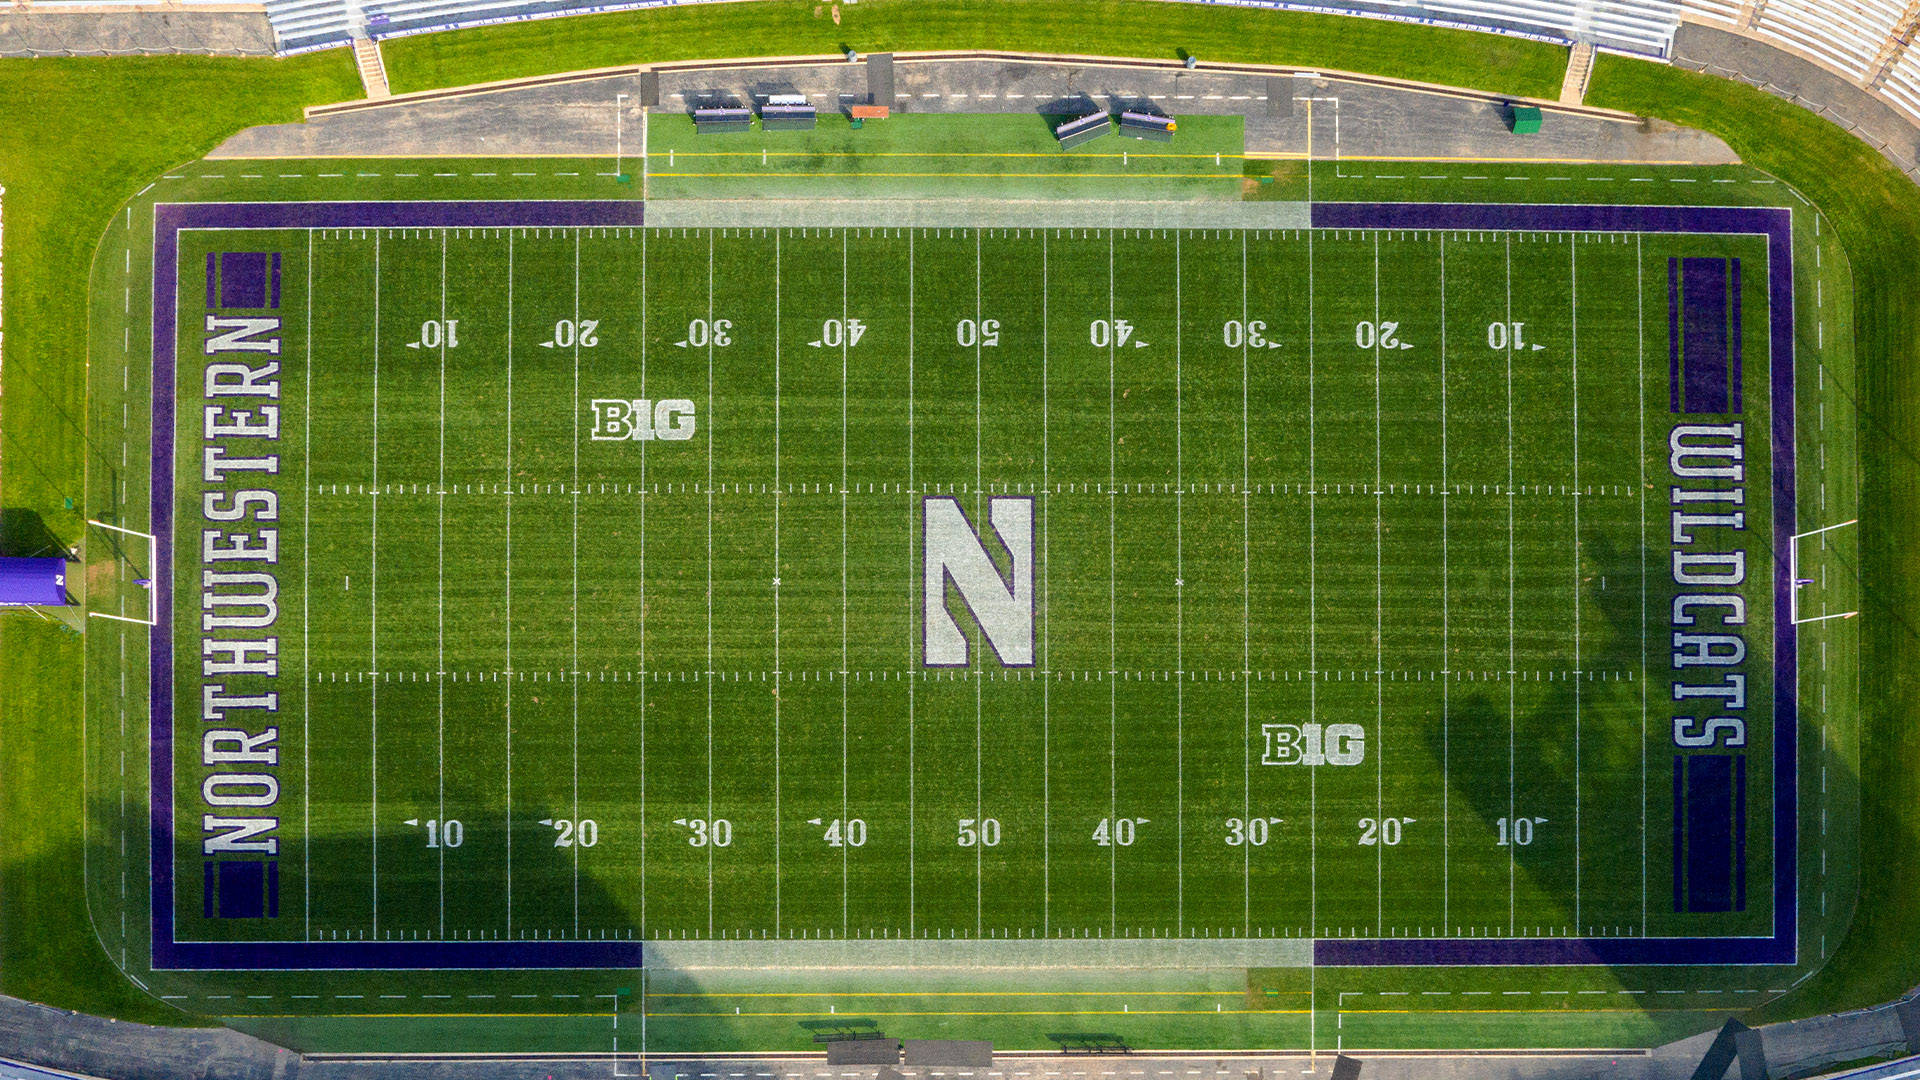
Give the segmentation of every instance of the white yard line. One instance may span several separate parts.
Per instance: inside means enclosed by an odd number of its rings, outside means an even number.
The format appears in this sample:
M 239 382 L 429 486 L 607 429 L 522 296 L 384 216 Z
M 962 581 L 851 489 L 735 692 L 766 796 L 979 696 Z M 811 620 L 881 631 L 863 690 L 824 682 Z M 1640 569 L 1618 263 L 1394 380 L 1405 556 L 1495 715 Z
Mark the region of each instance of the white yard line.
M 1582 595 L 1580 520 L 1580 465 L 1578 369 L 1578 288 L 1577 261 L 1578 233 L 1568 237 L 1569 246 L 1571 335 L 1573 481 L 1574 485 L 1573 510 L 1574 666 L 1574 742 L 1575 760 L 1574 871 L 1575 881 L 1574 932 L 1582 935 L 1582 857 L 1581 850 L 1583 805 L 1582 796 L 1582 743 L 1583 673 L 1581 628 L 1582 610 Z
M 1438 236 L 1439 266 L 1441 433 L 1442 449 L 1440 462 L 1442 475 L 1440 507 L 1442 531 L 1442 563 L 1441 582 L 1442 604 L 1442 637 L 1441 670 L 1449 676 L 1442 680 L 1443 706 L 1442 710 L 1443 894 L 1442 933 L 1450 924 L 1450 796 L 1451 784 L 1450 761 L 1450 663 L 1450 565 L 1448 539 L 1450 508 L 1446 492 L 1450 490 L 1449 433 L 1448 408 L 1445 237 L 1444 232 Z
M 1050 432 L 1049 317 L 1050 309 L 1049 250 L 1048 233 L 1042 234 L 1042 305 L 1043 313 L 1041 333 L 1042 381 L 1043 493 L 1051 493 Z M 1050 786 L 1050 694 L 1052 678 L 1042 679 L 1043 699 L 1043 936 L 1051 936 L 1051 882 L 1050 867 L 1051 811 Z M 1050 596 L 1050 537 L 1051 499 L 1047 496 L 1042 524 L 1042 596 Z M 1042 672 L 1051 673 L 1050 634 L 1051 612 L 1050 603 L 1044 611 L 1042 629 Z
M 312 684 L 310 680 L 310 591 L 311 469 L 312 359 L 313 231 L 308 229 L 305 274 L 305 356 L 303 376 L 303 437 L 302 552 L 302 733 L 301 737 L 302 777 L 303 933 L 304 940 L 312 941 L 311 865 L 312 855 L 310 757 L 310 725 Z
M 513 526 L 513 500 L 511 493 L 513 473 L 513 277 L 515 256 L 513 231 L 507 233 L 508 245 L 505 402 L 505 462 L 509 496 L 505 501 L 504 618 L 506 670 L 511 674 L 513 670 L 513 614 L 512 610 Z M 512 855 L 513 851 L 513 687 L 509 680 L 504 699 L 506 750 L 505 786 L 506 841 L 505 876 L 506 909 L 505 924 L 506 937 L 512 940 L 513 894 Z
M 909 858 L 908 937 L 917 936 L 916 795 L 916 689 L 922 666 L 921 644 L 910 640 L 909 678 L 907 683 L 909 760 L 908 777 L 908 854 Z M 914 498 L 910 500 L 909 536 L 915 535 L 921 526 L 921 502 L 917 495 L 915 479 L 915 297 L 915 230 L 907 232 L 909 257 L 907 318 L 908 322 L 907 413 L 908 441 L 908 491 Z M 911 587 L 909 594 L 924 602 Z M 915 619 L 924 617 L 918 612 L 914 612 Z
M 774 824 L 774 938 L 782 937 L 783 909 L 782 882 L 782 789 L 783 775 L 781 745 L 782 719 L 782 696 L 780 684 L 782 663 L 781 638 L 781 563 L 782 389 L 781 385 L 782 279 L 782 252 L 781 233 L 775 230 L 775 281 L 774 298 L 775 330 L 773 342 L 774 378 L 773 604 L 773 644 L 775 691 L 773 696 Z
M 1636 258 L 1637 349 L 1639 412 L 1638 456 L 1640 463 L 1640 518 L 1639 525 L 1641 582 L 1640 652 L 1641 716 L 1640 748 L 1641 754 L 1641 936 L 1647 936 L 1648 894 L 1647 782 L 1648 778 L 1647 729 L 1648 702 L 1647 625 L 1648 613 L 1646 551 L 1646 468 L 1644 278 L 1643 236 L 1635 234 Z
M 1383 562 L 1381 427 L 1381 369 L 1379 336 L 1376 332 L 1374 341 L 1375 459 L 1376 472 L 1374 488 L 1376 576 L 1376 669 L 1373 677 L 1376 688 L 1376 720 L 1373 755 L 1376 763 L 1376 821 L 1384 822 L 1384 745 Z M 1376 935 L 1384 933 L 1384 852 L 1386 844 L 1376 844 Z M 1379 261 L 1380 235 L 1374 232 L 1373 299 L 1373 318 L 1377 328 L 1379 321 L 1380 268 Z
M 572 320 L 577 331 L 573 334 L 572 444 L 573 452 L 571 510 L 572 549 L 570 686 L 571 690 L 571 754 L 572 816 L 575 830 L 580 817 L 579 770 L 579 707 L 580 685 L 579 654 L 579 558 L 578 550 L 580 475 L 579 463 L 580 447 L 580 372 L 578 336 L 580 289 L 581 230 L 574 229 L 574 238 Z M 576 842 L 572 847 L 573 934 L 577 937 L 580 931 L 579 902 L 579 854 L 582 846 Z
M 1512 341 L 1510 333 L 1506 345 L 1506 399 L 1508 486 L 1507 496 L 1509 604 L 1508 753 L 1507 816 L 1510 824 L 1513 817 L 1515 777 L 1515 720 L 1517 681 L 1513 676 L 1516 667 L 1515 608 L 1515 510 L 1513 500 L 1514 454 L 1512 359 Z M 1511 234 L 1504 238 L 1505 264 L 1505 316 L 1510 330 L 1512 319 Z M 1515 915 L 1515 881 L 1516 865 L 1513 846 L 1508 846 L 1509 930 L 1512 934 Z
M 1309 670 L 1316 675 L 1309 683 L 1309 717 L 1318 723 L 1317 700 L 1318 679 L 1317 646 L 1317 481 L 1316 477 L 1317 457 L 1315 386 L 1315 308 L 1314 229 L 1306 231 L 1308 251 L 1307 268 L 1308 279 L 1307 300 L 1308 307 L 1307 363 L 1309 421 L 1307 429 L 1308 458 L 1309 564 L 1309 609 L 1308 614 Z M 1317 914 L 1318 891 L 1317 886 L 1317 768 L 1309 768 L 1310 818 L 1309 835 L 1310 905 L 1309 936 L 1317 936 L 1320 932 Z M 1310 1021 L 1310 1040 L 1314 1026 Z
M 1241 231 L 1241 304 L 1242 346 L 1240 350 L 1242 395 L 1242 473 L 1240 487 L 1243 550 L 1242 581 L 1243 604 L 1242 633 L 1243 736 L 1242 743 L 1243 803 L 1242 828 L 1251 817 L 1251 680 L 1246 676 L 1250 670 L 1250 592 L 1250 410 L 1249 361 L 1244 332 L 1248 314 L 1247 285 L 1248 268 L 1246 233 Z M 1250 846 L 1243 844 L 1242 858 L 1243 894 L 1243 933 L 1251 934 Z
M 981 314 L 981 230 L 976 228 L 975 275 L 975 406 L 974 417 L 975 439 L 975 493 L 983 491 L 982 456 L 982 348 L 978 331 Z M 985 817 L 982 790 L 983 751 L 982 746 L 982 710 L 983 686 L 979 668 L 975 670 L 974 684 L 975 694 L 975 826 Z M 976 901 L 976 937 L 983 933 L 983 861 L 984 843 L 973 844 L 975 852 Z M 976 495 L 975 518 L 991 526 L 988 514 Z
M 639 937 L 647 937 L 647 683 L 639 683 Z M 647 500 L 642 495 L 639 504 L 639 670 L 647 670 Z M 647 230 L 639 230 L 639 393 L 647 393 L 647 283 L 652 280 L 647 273 Z M 642 439 L 639 448 L 639 488 L 647 491 L 647 442 Z M 641 152 L 645 152 L 645 124 L 641 122 Z M 645 164 L 641 162 L 641 184 L 645 184 Z M 641 1025 L 646 1023 L 645 1007 L 641 1007 Z
M 1109 229 L 1108 290 L 1108 398 L 1109 470 L 1107 499 L 1109 510 L 1109 672 L 1106 678 L 1109 688 L 1109 834 L 1116 830 L 1117 806 L 1117 679 L 1112 672 L 1117 668 L 1117 580 L 1116 523 L 1117 449 L 1115 421 L 1115 364 L 1112 326 L 1114 315 L 1114 233 Z M 1117 935 L 1117 865 L 1119 844 L 1110 839 L 1110 933 Z
M 840 617 L 841 631 L 840 684 L 841 694 L 840 770 L 841 774 L 841 807 L 840 824 L 842 936 L 848 935 L 848 865 L 850 842 L 848 794 L 848 755 L 849 669 L 847 604 L 848 592 L 848 359 L 850 334 L 846 331 L 847 313 L 848 269 L 847 231 L 841 230 L 842 261 L 840 317 L 841 321 L 841 438 L 840 515 L 842 556 Z
M 1176 669 L 1180 674 L 1176 683 L 1176 929 L 1181 936 L 1185 936 L 1184 903 L 1184 508 L 1183 359 L 1182 252 L 1181 233 L 1175 231 L 1175 294 L 1176 314 L 1174 327 L 1176 427 L 1176 464 L 1175 487 L 1176 521 Z M 1244 237 L 1243 233 L 1243 300 L 1244 304 Z
M 372 437 L 372 471 L 373 495 L 371 501 L 370 588 L 369 612 L 370 626 L 369 669 L 379 671 L 377 602 L 378 594 L 379 393 L 381 267 L 380 262 L 380 231 L 374 231 L 374 243 Z M 378 683 L 370 689 L 370 750 L 371 906 L 371 928 L 374 939 L 379 940 L 379 912 L 378 721 Z
M 437 552 L 436 575 L 436 739 L 437 819 L 443 836 L 446 827 L 445 798 L 445 757 L 444 746 L 446 681 L 445 676 L 445 538 L 446 442 L 446 263 L 447 233 L 441 230 L 439 318 L 442 326 L 441 343 L 439 351 L 438 453 L 436 504 L 436 536 Z M 445 843 L 436 846 L 438 935 L 445 938 Z
M 707 350 L 707 441 L 705 494 L 706 508 L 706 568 L 705 671 L 702 678 L 706 701 L 706 826 L 711 831 L 714 816 L 713 767 L 713 640 L 712 606 L 713 596 L 713 520 L 712 511 L 714 440 L 713 417 L 714 381 L 712 336 L 709 332 Z M 706 845 L 707 863 L 707 934 L 712 938 L 714 930 L 714 845 L 710 842 Z M 708 230 L 707 323 L 711 327 L 714 311 L 714 231 Z

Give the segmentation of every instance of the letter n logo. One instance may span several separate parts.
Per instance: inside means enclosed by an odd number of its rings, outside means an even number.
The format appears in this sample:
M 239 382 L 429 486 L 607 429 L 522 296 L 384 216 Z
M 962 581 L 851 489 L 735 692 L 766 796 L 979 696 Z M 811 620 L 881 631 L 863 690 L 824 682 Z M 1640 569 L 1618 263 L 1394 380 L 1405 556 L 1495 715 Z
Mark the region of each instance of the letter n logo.
M 993 532 L 1009 558 L 1010 574 L 1003 575 L 956 498 L 930 495 L 923 500 L 924 547 L 923 628 L 923 663 L 929 667 L 964 667 L 970 665 L 969 644 L 947 604 L 947 587 L 950 582 L 1003 666 L 1026 667 L 1034 665 L 1033 499 L 1029 497 L 990 497 L 989 518 Z

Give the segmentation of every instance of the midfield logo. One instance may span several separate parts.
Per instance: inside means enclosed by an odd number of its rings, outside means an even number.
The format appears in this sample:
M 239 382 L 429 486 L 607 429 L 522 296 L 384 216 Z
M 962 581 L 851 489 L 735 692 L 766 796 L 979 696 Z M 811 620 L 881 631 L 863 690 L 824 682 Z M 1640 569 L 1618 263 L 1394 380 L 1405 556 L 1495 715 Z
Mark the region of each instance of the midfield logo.
M 1034 661 L 1033 501 L 1032 497 L 990 497 L 987 516 L 998 541 L 1005 551 L 1011 571 L 1003 575 L 956 498 L 930 495 L 923 500 L 923 664 L 929 667 L 969 667 L 970 645 L 946 603 L 950 583 L 1004 667 L 1031 667 Z

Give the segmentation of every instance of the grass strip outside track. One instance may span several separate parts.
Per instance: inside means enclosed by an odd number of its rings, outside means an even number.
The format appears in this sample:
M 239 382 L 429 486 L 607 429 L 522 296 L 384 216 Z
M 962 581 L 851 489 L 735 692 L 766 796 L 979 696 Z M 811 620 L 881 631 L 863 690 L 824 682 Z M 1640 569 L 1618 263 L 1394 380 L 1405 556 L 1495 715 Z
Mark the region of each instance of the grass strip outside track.
M 295 104 L 343 99 L 355 91 L 346 56 L 342 53 L 293 62 L 180 59 L 0 61 L 0 182 L 9 188 L 15 333 L 8 364 L 9 413 L 4 436 L 6 506 L 36 510 L 67 537 L 76 523 L 61 507 L 61 493 L 77 489 L 81 461 L 73 433 L 83 387 L 79 344 L 66 329 L 82 323 L 86 256 L 117 204 L 169 164 L 192 157 L 242 125 L 286 120 Z M 1862 403 L 1879 436 L 1865 454 L 1878 520 L 1912 521 L 1918 471 L 1910 449 L 1920 436 L 1915 299 L 1901 290 L 1920 273 L 1912 241 L 1920 232 L 1920 194 L 1870 149 L 1813 116 L 1748 88 L 1651 65 L 1603 57 L 1593 101 L 1701 126 L 1726 138 L 1749 159 L 1818 199 L 1842 231 L 1855 261 L 1861 299 L 1856 324 L 1871 391 Z M 0 871 L 0 960 L 8 992 L 124 1016 L 171 1017 L 130 992 L 94 951 L 73 873 L 80 817 L 70 783 L 78 759 L 79 649 L 45 624 L 15 618 L 0 623 L 0 839 L 14 856 Z M 1920 977 L 1920 867 L 1910 863 L 1920 778 L 1904 767 L 1920 750 L 1920 731 L 1895 728 L 1915 704 L 1913 609 L 1920 600 L 1920 552 L 1900 550 L 1892 534 L 1868 532 L 1865 569 L 1879 602 L 1869 613 L 1868 665 L 1884 694 L 1867 718 L 1868 817 L 1863 861 L 1872 867 L 1860 921 L 1835 963 L 1803 993 L 1768 1011 L 1774 1017 L 1881 1000 Z M 1401 75 L 1414 63 L 1439 82 L 1483 83 L 1486 49 L 1520 44 L 1489 37 L 1328 18 L 1327 33 L 1302 48 L 1324 66 Z M 658 59 L 714 52 L 807 52 L 808 41 L 762 35 L 729 43 L 685 12 L 686 39 L 653 39 Z M 1145 45 L 1108 38 L 1102 51 L 1156 52 L 1228 13 L 1152 8 L 1161 28 Z M 550 35 L 498 63 L 526 65 L 533 49 L 555 49 L 541 64 L 582 67 L 610 48 L 631 52 L 631 38 L 582 52 Z M 422 49 L 448 51 L 429 83 L 473 75 L 453 54 L 480 55 L 476 32 L 418 40 Z M 898 47 L 1005 46 L 993 33 L 946 31 L 960 42 L 902 36 Z M 566 28 L 576 42 L 601 33 L 582 19 L 537 24 L 536 28 Z M 1024 17 L 1040 6 L 1059 18 L 1067 5 L 1008 5 Z
M 1823 210 L 1841 235 L 1855 271 L 1855 345 L 1863 384 L 1859 397 L 1862 477 L 1862 684 L 1879 690 L 1861 701 L 1860 903 L 1850 931 L 1833 958 L 1804 988 L 1760 1013 L 1768 1021 L 1888 1001 L 1920 981 L 1920 861 L 1913 857 L 1920 834 L 1920 727 L 1911 721 L 1920 705 L 1920 632 L 1913 617 L 1920 606 L 1920 550 L 1899 531 L 1912 523 L 1920 480 L 1920 300 L 1911 286 L 1920 276 L 1920 191 L 1872 148 L 1805 110 L 1739 83 L 1608 55 L 1597 66 L 1590 103 L 1704 128 L 1722 137 L 1742 158 L 1790 183 Z
M 534 21 L 389 40 L 382 50 L 396 93 L 623 64 L 709 58 L 873 52 L 984 49 L 1173 59 L 1181 48 L 1205 60 L 1328 67 L 1535 97 L 1554 96 L 1564 67 L 1566 50 L 1546 44 L 1496 35 L 1369 20 L 1324 14 L 1196 7 L 1143 0 L 1076 2 L 1049 0 L 874 0 L 841 8 L 838 25 L 812 0 L 759 0 Z
M 0 185 L 7 189 L 9 331 L 0 430 L 0 499 L 5 531 L 43 527 L 65 543 L 77 543 L 85 435 L 85 300 L 88 264 L 102 231 L 118 205 L 166 168 L 204 153 L 241 126 L 295 120 L 301 104 L 353 94 L 358 88 L 345 53 L 282 62 L 194 58 L 0 61 Z M 11 995 L 133 1019 L 179 1023 L 181 1015 L 142 996 L 112 968 L 96 942 L 81 895 L 81 640 L 31 616 L 0 617 L 0 853 L 0 987 Z
M 1043 116 L 1023 120 L 999 114 L 905 114 L 852 129 L 844 116 L 826 115 L 812 132 L 757 132 L 745 137 L 698 135 L 685 117 L 657 114 L 648 123 L 647 196 L 651 198 L 830 198 L 873 194 L 879 182 L 892 197 L 1074 199 L 1088 198 L 1238 200 L 1243 186 L 1244 121 L 1240 116 L 1181 116 L 1174 142 L 1163 144 L 1112 136 L 1070 151 L 1060 150 Z

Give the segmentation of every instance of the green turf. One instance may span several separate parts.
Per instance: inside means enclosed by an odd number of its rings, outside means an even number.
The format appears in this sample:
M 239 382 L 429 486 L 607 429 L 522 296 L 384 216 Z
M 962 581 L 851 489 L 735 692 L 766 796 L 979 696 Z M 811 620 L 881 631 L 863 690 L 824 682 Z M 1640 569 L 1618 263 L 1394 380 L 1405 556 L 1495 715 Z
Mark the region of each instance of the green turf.
M 1742 241 L 1453 235 L 852 233 L 192 237 L 182 265 L 239 245 L 284 251 L 291 355 L 283 355 L 281 521 L 282 794 L 288 846 L 279 922 L 199 922 L 196 812 L 181 813 L 178 907 L 187 937 L 576 938 L 1541 936 L 1761 932 L 1767 905 L 1710 923 L 1648 909 L 1668 854 L 1658 826 L 1627 844 L 1594 841 L 1595 821 L 1664 819 L 1665 787 L 1645 771 L 1645 653 L 1669 606 L 1641 551 L 1662 541 L 1639 494 L 1665 456 L 1663 372 L 1665 260 L 1676 253 L 1758 252 Z M 979 521 L 983 492 L 1039 493 L 1040 671 L 919 672 L 916 511 L 925 492 L 955 492 Z M 700 435 L 687 442 L 595 442 L 590 399 L 641 396 L 695 401 Z M 1263 767 L 1262 725 L 1311 719 L 1365 730 L 1361 767 Z M 175 636 L 197 640 L 201 565 L 182 549 Z M 181 477 L 201 453 L 197 368 L 182 370 Z M 181 716 L 198 700 L 199 649 L 177 651 Z M 993 820 L 1001 841 L 990 849 L 955 842 L 963 820 Z M 963 320 L 996 320 L 999 345 L 962 348 Z M 176 806 L 198 807 L 202 768 L 177 768 Z M 569 350 L 556 321 L 595 320 L 593 346 Z M 1528 846 L 1500 844 L 1500 818 L 1540 822 Z M 1491 347 L 1489 322 L 1525 325 L 1523 348 Z M 440 350 L 423 326 L 457 318 L 459 346 Z M 1754 459 L 1749 512 L 1763 512 L 1765 461 Z M 1260 818 L 1258 846 L 1230 842 L 1246 818 Z M 200 733 L 187 726 L 175 752 L 195 763 Z M 566 843 L 573 822 L 593 822 L 592 846 Z M 838 345 L 845 317 L 866 325 L 858 344 Z M 178 512 L 198 514 L 201 486 L 187 483 Z M 1747 305 L 1764 310 L 1764 279 L 1751 274 Z M 424 830 L 457 820 L 457 848 Z M 1738 538 L 1764 553 L 1765 528 Z
M 1554 97 L 1565 63 L 1565 49 L 1512 37 L 1384 22 L 1357 27 L 1354 20 L 1337 15 L 1210 8 L 1175 9 L 1147 0 L 961 0 L 932 4 L 914 0 L 872 0 L 842 7 L 838 25 L 811 0 L 776 0 L 698 9 L 671 8 L 544 20 L 389 40 L 383 50 L 395 91 L 406 92 L 578 69 L 698 58 L 837 54 L 852 46 L 859 51 L 981 49 L 1177 59 L 1183 50 L 1205 60 L 1290 64 L 1371 73 L 1535 97 Z
M 59 492 L 78 488 L 81 454 L 62 426 L 77 411 L 82 377 L 73 338 L 57 328 L 78 325 L 86 254 L 117 204 L 174 161 L 186 160 L 241 123 L 285 121 L 288 103 L 352 97 L 352 75 L 343 54 L 296 62 L 191 60 L 3 62 L 0 77 L 16 81 L 16 91 L 0 98 L 31 108 L 1 127 L 0 182 L 8 186 L 8 287 L 15 346 L 7 350 L 6 507 L 36 509 L 69 541 L 74 520 L 63 517 Z M 1754 91 L 1668 69 L 1602 57 L 1594 100 L 1697 124 L 1728 137 L 1745 156 L 1805 192 L 1830 213 L 1856 263 L 1849 275 L 1862 297 L 1860 316 L 1835 316 L 1858 327 L 1869 421 L 1880 435 L 1865 448 L 1879 521 L 1905 521 L 1913 487 L 1897 454 L 1912 436 L 1911 333 L 1901 283 L 1913 278 L 1906 238 L 1917 232 L 1912 190 L 1882 160 L 1838 129 Z M 0 622 L 0 700 L 6 726 L 3 790 L 16 793 L 1 816 L 9 851 L 41 850 L 46 858 L 0 866 L 8 991 L 124 1015 L 143 1008 L 98 957 L 74 879 L 78 800 L 48 796 L 79 767 L 77 650 L 62 646 L 58 630 L 14 616 Z M 1873 532 L 1866 568 L 1879 603 L 1867 663 L 1884 697 L 1866 716 L 1868 830 L 1856 863 L 1867 868 L 1865 904 L 1857 931 L 1826 972 L 1767 1016 L 1868 1003 L 1912 982 L 1912 864 L 1912 742 L 1901 703 L 1912 696 L 1905 614 L 1914 605 L 1891 531 Z M 1396 39 L 1402 28 L 1357 21 L 1332 24 L 1339 37 L 1316 43 L 1315 61 L 1371 71 L 1405 62 L 1392 51 L 1459 63 L 1447 77 L 1474 82 L 1466 54 L 1433 43 L 1466 41 L 1472 50 L 1493 39 L 1420 30 L 1412 48 Z M 423 980 L 393 975 L 382 986 L 419 993 Z M 1220 13 L 1196 9 L 1174 27 L 1202 24 Z M 685 50 L 715 51 L 693 26 Z M 44 407 L 20 407 L 22 394 L 44 395 Z M 282 988 L 288 980 L 255 976 L 254 985 Z M 1640 199 L 1655 185 L 1636 185 L 1626 197 Z M 124 139 L 136 116 L 142 139 Z M 574 54 L 540 63 L 570 67 Z M 435 40 L 461 47 L 456 34 Z
M 350 61 L 342 53 L 282 62 L 177 57 L 100 60 L 0 60 L 0 187 L 6 188 L 6 398 L 0 431 L 0 510 L 9 547 L 21 536 L 46 532 L 68 546 L 80 542 L 83 484 L 88 263 L 118 206 L 173 164 L 198 157 L 241 125 L 296 120 L 300 103 L 349 96 L 355 87 Z M 24 615 L 0 619 L 0 850 L 0 986 L 11 995 L 154 1022 L 182 1022 L 182 1014 L 138 992 L 108 963 L 86 909 L 79 871 L 86 818 L 81 775 L 81 645 L 56 627 Z
M 841 115 L 823 116 L 816 131 L 699 135 L 683 115 L 658 114 L 648 124 L 647 194 L 651 198 L 825 198 L 885 194 L 893 197 L 1067 199 L 1096 198 L 1238 200 L 1242 190 L 1243 118 L 1236 116 L 1181 116 L 1173 142 L 1159 143 L 1112 135 L 1063 152 L 1048 126 L 1060 117 L 987 115 L 901 115 L 853 129 Z
M 1920 694 L 1920 639 L 1906 613 L 1920 600 L 1920 552 L 1880 526 L 1909 516 L 1901 508 L 1920 482 L 1910 448 L 1920 436 L 1919 373 L 1910 359 L 1920 351 L 1920 310 L 1907 283 L 1920 274 L 1911 237 L 1920 234 L 1920 192 L 1873 149 L 1805 110 L 1741 84 L 1608 56 L 1598 64 L 1591 102 L 1707 128 L 1724 137 L 1745 160 L 1781 178 L 1829 222 L 1843 248 L 1854 290 L 1843 316 L 1851 320 L 1860 376 L 1844 371 L 1838 381 L 1858 409 L 1860 506 L 1884 508 L 1866 517 L 1859 543 L 1860 588 L 1864 603 L 1859 638 L 1836 640 L 1832 661 L 1840 671 L 1856 665 L 1862 684 L 1874 689 L 1858 699 L 1858 758 L 1841 753 L 1834 771 L 1845 780 L 1857 777 L 1857 793 L 1842 791 L 1842 810 L 1858 798 L 1858 836 L 1841 833 L 1831 864 L 1858 872 L 1860 900 L 1844 938 L 1822 946 L 1832 961 L 1794 994 L 1760 1014 L 1765 1020 L 1802 1016 L 1893 998 L 1920 980 L 1920 863 L 1911 856 L 1920 838 L 1920 776 L 1910 765 L 1920 758 L 1920 730 L 1906 720 Z

